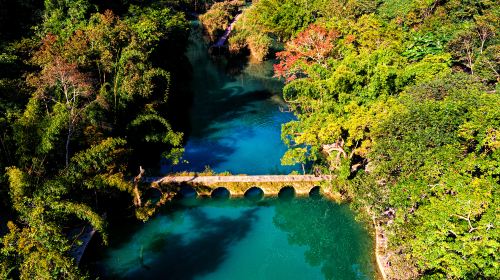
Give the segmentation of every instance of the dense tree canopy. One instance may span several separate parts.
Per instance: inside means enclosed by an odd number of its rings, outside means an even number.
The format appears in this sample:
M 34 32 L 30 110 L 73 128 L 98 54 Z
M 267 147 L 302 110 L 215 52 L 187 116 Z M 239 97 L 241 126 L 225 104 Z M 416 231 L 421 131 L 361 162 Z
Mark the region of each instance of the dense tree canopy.
M 282 164 L 304 164 L 311 172 L 336 174 L 336 188 L 351 201 L 354 208 L 367 210 L 388 236 L 386 272 L 391 279 L 500 279 L 500 214 L 499 210 L 500 162 L 500 44 L 499 40 L 500 8 L 498 1 L 444 0 L 259 0 L 244 8 L 229 41 L 229 50 L 234 53 L 247 48 L 258 61 L 276 57 L 275 76 L 284 81 L 283 97 L 296 118 L 282 126 L 282 139 L 289 149 L 282 158 Z M 181 10 L 205 14 L 200 18 L 212 39 L 221 34 L 243 5 L 242 1 L 165 0 L 131 1 L 54 0 L 24 1 L 0 1 L 0 170 L 0 210 L 9 220 L 0 244 L 0 277 L 28 279 L 81 279 L 87 274 L 79 270 L 69 252 L 75 241 L 68 231 L 83 224 L 91 224 L 106 241 L 106 211 L 113 198 L 127 196 L 127 207 L 136 204 L 140 219 L 155 211 L 148 205 L 142 205 L 140 188 L 129 180 L 140 169 L 142 145 L 158 147 L 163 157 L 176 164 L 183 151 L 182 134 L 172 128 L 166 103 L 178 76 L 175 62 L 161 62 L 166 57 L 182 57 L 190 25 Z M 298 224 L 278 207 L 275 223 L 293 236 L 304 231 L 307 222 Z M 318 260 L 314 252 L 331 248 L 326 242 L 325 248 L 308 247 L 308 260 L 323 267 L 326 275 L 336 275 L 328 260 Z M 339 221 L 312 214 L 326 226 Z M 306 205 L 296 204 L 291 211 L 316 211 Z M 166 48 L 174 53 L 160 56 Z M 133 165 L 126 157 L 138 159 Z
M 140 166 L 128 166 L 128 158 L 143 143 L 156 143 L 164 151 L 163 155 L 175 163 L 182 153 L 182 133 L 174 132 L 164 111 L 172 81 L 169 70 L 155 65 L 150 59 L 158 47 L 174 42 L 184 47 L 189 27 L 184 15 L 165 4 L 136 5 L 120 3 L 126 12 L 120 16 L 110 10 L 103 10 L 88 1 L 48 1 L 38 11 L 34 6 L 32 12 L 41 14 L 39 23 L 31 33 L 25 30 L 23 39 L 14 38 L 1 42 L 0 123 L 2 128 L 0 166 L 5 172 L 0 179 L 0 186 L 2 213 L 13 217 L 0 246 L 0 278 L 43 279 L 81 279 L 86 273 L 79 271 L 69 251 L 78 241 L 68 232 L 82 224 L 88 223 L 101 234 L 103 241 L 107 241 L 105 213 L 109 203 L 122 192 L 128 194 L 127 206 L 138 201 L 140 191 L 126 178 Z
M 275 75 L 287 82 L 282 95 L 298 119 L 282 126 L 282 138 L 289 148 L 282 160 L 283 164 L 314 163 L 311 171 L 337 174 L 339 191 L 352 199 L 352 206 L 368 209 L 384 227 L 389 237 L 389 277 L 396 279 L 415 278 L 490 279 L 499 278 L 500 238 L 498 230 L 499 169 L 498 132 L 500 125 L 498 85 L 500 68 L 498 27 L 500 6 L 492 1 L 381 1 L 374 5 L 359 1 L 329 1 L 328 5 L 319 1 L 293 2 L 294 8 L 286 8 L 287 2 L 260 1 L 245 12 L 237 37 L 249 30 L 264 30 L 264 35 L 283 43 L 283 50 L 277 52 L 278 62 L 275 66 Z M 320 8 L 329 7 L 332 14 Z M 303 11 L 310 17 L 300 16 Z
M 240 7 L 244 5 L 245 1 L 233 0 L 229 1 L 226 1 L 214 3 L 207 12 L 200 16 L 200 20 L 203 25 L 211 41 L 218 39 L 228 27 L 230 23 L 234 18 Z

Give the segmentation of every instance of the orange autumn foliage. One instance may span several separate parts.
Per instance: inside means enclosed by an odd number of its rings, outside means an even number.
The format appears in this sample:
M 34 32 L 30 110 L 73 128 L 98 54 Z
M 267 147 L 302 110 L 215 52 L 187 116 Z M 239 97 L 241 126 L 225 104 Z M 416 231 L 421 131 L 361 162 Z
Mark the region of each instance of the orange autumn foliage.
M 315 64 L 326 67 L 326 61 L 330 54 L 333 50 L 335 45 L 335 41 L 341 34 L 336 30 L 330 30 L 318 24 L 312 24 L 305 30 L 301 32 L 293 39 L 288 42 L 287 43 L 284 51 L 276 53 L 276 55 L 280 62 L 274 65 L 275 77 L 283 78 L 288 82 L 293 80 L 300 76 L 307 76 L 307 66 Z

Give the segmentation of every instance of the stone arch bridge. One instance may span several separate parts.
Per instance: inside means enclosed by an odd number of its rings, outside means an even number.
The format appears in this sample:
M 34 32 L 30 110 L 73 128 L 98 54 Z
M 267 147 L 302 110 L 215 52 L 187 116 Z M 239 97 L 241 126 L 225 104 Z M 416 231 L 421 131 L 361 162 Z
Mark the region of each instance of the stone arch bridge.
M 281 189 L 285 187 L 293 187 L 294 191 L 297 196 L 304 196 L 309 194 L 313 188 L 328 185 L 334 177 L 330 175 L 322 175 L 318 176 L 312 175 L 254 175 L 206 176 L 202 175 L 180 176 L 173 175 L 149 181 L 163 189 L 174 186 L 178 190 L 188 187 L 192 187 L 200 196 L 210 196 L 215 189 L 223 187 L 228 190 L 233 197 L 244 196 L 247 191 L 252 188 L 260 188 L 263 192 L 263 196 L 274 196 L 278 195 Z M 328 195 L 332 195 L 329 188 L 321 187 L 322 192 Z

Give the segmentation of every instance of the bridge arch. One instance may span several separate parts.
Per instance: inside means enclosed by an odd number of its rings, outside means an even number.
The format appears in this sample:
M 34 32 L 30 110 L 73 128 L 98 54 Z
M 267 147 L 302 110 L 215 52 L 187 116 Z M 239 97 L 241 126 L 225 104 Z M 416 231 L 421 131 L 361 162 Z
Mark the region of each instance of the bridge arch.
M 264 192 L 260 187 L 254 186 L 246 190 L 244 194 L 244 197 L 252 201 L 257 201 L 261 200 L 264 196 Z
M 313 198 L 318 199 L 322 197 L 321 190 L 320 186 L 314 186 L 309 192 L 309 197 Z
M 196 190 L 192 186 L 188 185 L 183 185 L 178 192 L 178 196 L 183 199 L 193 199 L 197 198 L 198 194 Z
M 292 186 L 285 186 L 281 188 L 278 194 L 278 196 L 280 199 L 287 200 L 294 198 L 296 195 L 296 191 L 294 187 Z
M 218 199 L 223 200 L 227 199 L 231 197 L 231 192 L 225 187 L 218 187 L 214 189 L 213 189 L 210 195 L 213 199 Z

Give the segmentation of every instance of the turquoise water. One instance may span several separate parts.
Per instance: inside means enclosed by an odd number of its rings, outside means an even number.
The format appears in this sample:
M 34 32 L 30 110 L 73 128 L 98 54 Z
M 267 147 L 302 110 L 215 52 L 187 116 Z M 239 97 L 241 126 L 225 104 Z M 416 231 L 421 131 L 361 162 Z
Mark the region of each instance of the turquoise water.
M 210 199 L 200 199 L 186 203 L 179 202 L 169 206 L 169 212 L 161 213 L 138 229 L 120 229 L 121 241 L 111 245 L 100 257 L 99 262 L 104 269 L 103 276 L 108 278 L 129 279 L 246 279 L 250 280 L 271 279 L 372 279 L 374 274 L 370 256 L 371 242 L 367 233 L 361 225 L 354 220 L 353 214 L 347 206 L 322 199 L 301 198 L 291 200 L 269 199 L 259 202 L 251 202 L 244 199 L 235 199 L 224 201 L 218 201 Z
M 191 111 L 191 130 L 185 146 L 184 164 L 175 167 L 174 171 L 203 171 L 207 165 L 216 172 L 228 171 L 234 174 L 287 174 L 294 170 L 300 170 L 296 167 L 282 166 L 279 161 L 286 149 L 280 138 L 280 125 L 293 119 L 293 114 L 280 112 L 280 108 L 285 105 L 280 96 L 283 84 L 276 79 L 272 78 L 273 72 L 272 61 L 261 63 L 231 63 L 222 57 L 216 59 L 209 57 L 207 44 L 203 41 L 200 25 L 195 22 L 188 49 L 186 54 L 193 68 L 193 78 L 191 83 L 194 99 Z M 170 170 L 165 167 L 161 172 L 165 173 Z

